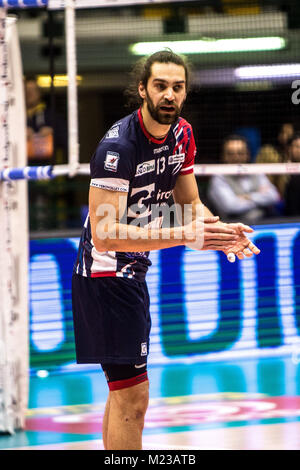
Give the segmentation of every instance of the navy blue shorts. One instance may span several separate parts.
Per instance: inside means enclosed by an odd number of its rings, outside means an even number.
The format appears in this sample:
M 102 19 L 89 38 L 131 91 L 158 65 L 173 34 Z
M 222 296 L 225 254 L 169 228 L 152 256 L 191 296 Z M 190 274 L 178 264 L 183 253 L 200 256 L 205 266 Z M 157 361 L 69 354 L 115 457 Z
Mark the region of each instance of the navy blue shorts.
M 142 282 L 132 279 L 112 277 L 104 277 L 94 278 L 86 277 L 73 273 L 72 280 L 72 302 L 77 363 L 83 364 L 87 363 L 140 364 L 146 363 L 149 350 L 149 339 L 151 324 L 149 309 L 149 296 L 146 281 Z

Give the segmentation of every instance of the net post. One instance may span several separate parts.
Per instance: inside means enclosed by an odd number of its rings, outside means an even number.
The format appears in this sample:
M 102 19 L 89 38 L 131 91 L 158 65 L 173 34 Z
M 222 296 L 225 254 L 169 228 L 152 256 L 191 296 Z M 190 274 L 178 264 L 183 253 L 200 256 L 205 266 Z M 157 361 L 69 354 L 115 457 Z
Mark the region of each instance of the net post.
M 78 130 L 78 110 L 77 87 L 77 72 L 76 49 L 76 37 L 75 18 L 76 4 L 75 0 L 66 0 L 65 5 L 65 22 L 66 44 L 67 67 L 68 81 L 68 140 L 69 138 L 68 147 L 68 154 L 69 176 L 75 176 L 78 170 L 79 164 L 79 153 Z
M 28 255 L 27 188 L 25 180 L 17 184 L 10 181 L 0 181 L 0 217 L 2 232 L 0 239 L 0 261 L 1 265 L 0 286 L 0 431 L 14 434 L 15 430 L 24 428 L 25 422 L 25 414 L 28 403 L 28 362 L 29 357 L 28 336 Z M 15 20 L 6 16 L 6 10 L 0 9 L 0 156 L 0 167 L 7 170 L 12 164 L 13 159 L 17 158 L 16 163 L 20 166 L 24 166 L 26 159 L 25 115 L 24 92 L 22 74 L 21 57 Z M 12 100 L 12 95 L 17 98 Z M 14 132 L 17 127 L 18 133 Z
M 12 270 L 11 239 L 10 235 L 11 230 L 9 214 L 10 208 L 9 182 L 3 182 L 0 187 L 1 213 L 1 217 L 3 221 L 3 236 L 0 243 L 0 257 L 3 274 L 0 279 L 0 291 L 2 302 L 2 308 L 0 308 L 0 408 L 1 412 L 0 421 L 0 430 L 12 434 L 14 433 L 14 424 L 11 394 L 12 387 L 10 369 L 9 318 L 12 314 L 12 298 L 11 294 L 12 280 Z M 0 76 L 0 120 L 1 124 L 0 129 L 1 155 L 1 166 L 4 168 L 8 166 L 10 162 L 9 153 L 8 116 L 8 108 L 9 104 L 8 95 L 8 50 L 6 41 L 7 35 L 7 20 L 6 9 L 0 7 L 0 67 L 1 71 Z

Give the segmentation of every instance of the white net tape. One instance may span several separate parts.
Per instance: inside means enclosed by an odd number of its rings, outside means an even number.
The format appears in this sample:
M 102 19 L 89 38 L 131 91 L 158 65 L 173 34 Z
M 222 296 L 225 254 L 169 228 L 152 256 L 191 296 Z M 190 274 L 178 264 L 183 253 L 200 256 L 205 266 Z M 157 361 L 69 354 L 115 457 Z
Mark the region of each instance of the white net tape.
M 198 176 L 206 176 L 221 174 L 227 175 L 256 174 L 265 174 L 269 175 L 274 174 L 291 174 L 300 173 L 300 163 L 288 162 L 287 163 L 269 164 L 211 164 L 202 164 L 195 165 L 195 174 Z
M 292 162 L 286 162 L 288 163 L 268 164 L 199 164 L 195 164 L 194 169 L 195 176 L 209 176 L 225 174 L 226 175 L 257 174 L 265 174 L 269 175 L 274 174 L 295 174 L 300 173 L 300 163 Z M 90 168 L 89 164 L 81 164 L 78 168 L 78 174 L 89 175 L 90 173 Z M 62 165 L 60 166 L 54 166 L 53 175 L 66 174 L 68 169 Z
M 133 5 L 158 4 L 163 3 L 174 2 L 174 0 L 82 0 L 75 0 L 75 8 L 96 8 L 115 7 Z M 61 9 L 65 8 L 66 4 L 67 4 L 68 0 L 48 0 L 48 9 Z M 181 0 L 175 0 L 176 2 Z

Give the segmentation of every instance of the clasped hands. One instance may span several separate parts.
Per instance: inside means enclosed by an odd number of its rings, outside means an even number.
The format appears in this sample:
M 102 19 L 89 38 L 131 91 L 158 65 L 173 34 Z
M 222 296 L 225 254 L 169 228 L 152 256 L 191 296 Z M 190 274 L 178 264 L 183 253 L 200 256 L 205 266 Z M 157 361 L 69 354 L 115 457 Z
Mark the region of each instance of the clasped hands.
M 251 257 L 253 254 L 258 255 L 260 252 L 259 248 L 252 243 L 246 235 L 245 233 L 252 233 L 254 229 L 242 223 L 224 223 L 219 220 L 219 217 L 211 217 L 205 217 L 196 219 L 184 226 L 186 242 L 185 245 L 193 249 L 200 250 L 216 250 L 223 251 L 227 256 L 230 252 L 237 256 L 240 260 Z

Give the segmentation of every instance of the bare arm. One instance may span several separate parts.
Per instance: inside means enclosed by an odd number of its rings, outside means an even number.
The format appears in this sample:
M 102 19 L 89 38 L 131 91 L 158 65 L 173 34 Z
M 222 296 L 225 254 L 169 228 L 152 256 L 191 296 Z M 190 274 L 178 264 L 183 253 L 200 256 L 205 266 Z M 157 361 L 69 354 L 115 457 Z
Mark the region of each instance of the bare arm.
M 125 212 L 127 200 L 127 193 L 122 193 L 117 191 L 113 191 L 90 187 L 89 198 L 89 209 L 93 243 L 98 251 L 144 251 L 160 249 L 184 244 L 183 232 L 176 228 L 170 230 L 166 229 L 144 228 L 137 225 L 129 225 L 121 222 L 121 219 Z
M 196 239 L 196 231 L 194 227 L 190 225 L 186 227 L 181 226 L 179 227 L 154 228 L 150 226 L 145 227 L 141 227 L 137 225 L 124 223 L 122 219 L 127 207 L 127 193 L 113 191 L 90 187 L 89 200 L 89 210 L 93 242 L 97 251 L 148 251 L 176 246 L 185 244 Z M 234 230 L 228 228 L 221 236 L 227 236 L 227 240 L 232 242 L 235 239 Z M 214 222 L 218 218 L 207 218 L 206 222 Z

